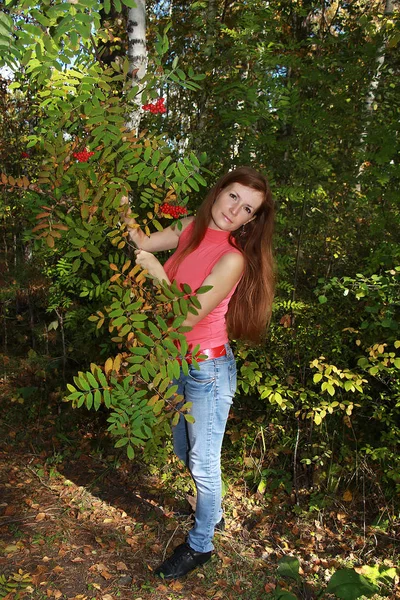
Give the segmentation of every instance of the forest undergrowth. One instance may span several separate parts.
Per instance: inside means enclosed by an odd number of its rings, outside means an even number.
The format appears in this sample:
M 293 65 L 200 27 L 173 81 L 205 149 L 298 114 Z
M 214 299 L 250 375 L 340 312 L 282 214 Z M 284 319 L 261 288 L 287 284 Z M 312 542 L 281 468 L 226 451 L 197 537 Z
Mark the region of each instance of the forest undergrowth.
M 192 522 L 191 505 L 193 494 L 189 477 L 169 452 L 167 462 L 161 466 L 141 464 L 140 460 L 129 461 L 123 453 L 115 449 L 105 435 L 101 414 L 95 419 L 66 405 L 40 403 L 29 406 L 11 401 L 13 393 L 8 383 L 3 381 L 1 393 L 0 500 L 0 597 L 10 600 L 27 597 L 37 600 L 47 598 L 85 600 L 93 599 L 114 600 L 126 598 L 138 600 L 229 598 L 262 599 L 270 598 L 309 599 L 320 597 L 334 572 L 351 568 L 362 578 L 385 573 L 389 576 L 379 582 L 379 593 L 373 597 L 398 598 L 399 524 L 394 512 L 379 496 L 324 496 L 317 488 L 301 489 L 297 501 L 289 486 L 290 464 L 286 476 L 273 472 L 265 490 L 258 488 L 251 474 L 249 457 L 240 456 L 231 440 L 240 429 L 241 409 L 239 401 L 229 421 L 223 459 L 226 493 L 224 499 L 227 529 L 216 537 L 212 563 L 181 580 L 169 583 L 155 577 L 152 572 L 170 549 L 182 541 Z M 282 560 L 298 564 L 298 573 L 287 576 Z

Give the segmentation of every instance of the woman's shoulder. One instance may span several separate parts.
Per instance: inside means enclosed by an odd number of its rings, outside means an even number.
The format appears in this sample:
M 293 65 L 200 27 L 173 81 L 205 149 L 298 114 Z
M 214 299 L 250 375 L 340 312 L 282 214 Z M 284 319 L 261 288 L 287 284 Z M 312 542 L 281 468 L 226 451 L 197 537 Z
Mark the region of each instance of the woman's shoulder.
M 243 270 L 245 265 L 246 260 L 244 255 L 238 250 L 234 248 L 225 252 L 217 262 L 215 266 L 219 269 L 225 269 L 228 271 L 232 269 L 235 270 L 239 269 Z

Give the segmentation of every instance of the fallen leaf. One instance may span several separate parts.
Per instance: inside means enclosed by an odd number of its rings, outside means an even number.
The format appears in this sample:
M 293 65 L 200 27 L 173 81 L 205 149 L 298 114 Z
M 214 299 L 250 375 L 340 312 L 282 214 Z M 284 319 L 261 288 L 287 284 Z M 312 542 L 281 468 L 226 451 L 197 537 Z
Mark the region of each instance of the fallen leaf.
M 62 592 L 59 590 L 55 590 L 53 596 L 57 599 L 63 596 Z
M 91 583 L 90 585 L 94 588 L 100 591 L 101 591 L 101 586 L 99 584 L 95 583 Z
M 225 567 L 229 567 L 232 563 L 233 562 L 232 559 L 226 556 L 222 556 L 222 566 Z
M 116 566 L 116 569 L 120 571 L 124 571 L 129 569 L 128 568 L 124 562 L 118 562 Z
M 37 521 L 41 521 L 45 519 L 46 517 L 46 513 L 41 512 L 43 513 L 38 513 L 35 519 Z
M 353 498 L 352 494 L 350 490 L 346 490 L 343 495 L 342 499 L 346 502 L 351 502 Z
M 4 553 L 7 554 L 13 554 L 11 553 L 19 552 L 20 548 L 16 545 L 12 544 L 7 546 L 4 549 Z
M 138 538 L 127 538 L 126 541 L 130 546 L 136 546 L 138 543 Z
M 16 507 L 14 506 L 10 505 L 8 506 L 7 506 L 4 512 L 4 516 L 11 516 L 15 514 L 16 512 Z
M 57 566 L 53 568 L 53 572 L 58 573 L 62 573 L 64 570 L 64 568 L 60 566 Z
M 168 587 L 174 591 L 178 592 L 182 590 L 183 589 L 183 585 L 182 583 L 178 581 L 173 581 Z
M 276 587 L 275 584 L 271 583 L 266 583 L 264 587 L 266 593 L 268 593 L 272 592 L 275 588 Z

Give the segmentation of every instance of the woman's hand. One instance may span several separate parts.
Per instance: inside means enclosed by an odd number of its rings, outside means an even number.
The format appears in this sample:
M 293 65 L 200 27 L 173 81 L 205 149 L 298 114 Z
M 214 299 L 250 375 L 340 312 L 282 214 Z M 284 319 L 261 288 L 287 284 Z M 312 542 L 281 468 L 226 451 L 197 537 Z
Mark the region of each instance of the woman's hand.
M 149 274 L 159 281 L 165 281 L 170 284 L 168 277 L 163 267 L 156 257 L 152 253 L 139 249 L 135 251 L 136 259 L 136 264 L 140 265 L 142 268 L 147 270 Z

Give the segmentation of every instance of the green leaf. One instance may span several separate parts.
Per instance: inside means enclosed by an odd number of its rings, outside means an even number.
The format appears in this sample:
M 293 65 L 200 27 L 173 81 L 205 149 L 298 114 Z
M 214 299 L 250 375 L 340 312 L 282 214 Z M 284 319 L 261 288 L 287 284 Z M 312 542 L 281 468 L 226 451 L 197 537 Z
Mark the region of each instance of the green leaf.
M 195 423 L 195 419 L 192 414 L 185 413 L 184 416 L 185 420 L 189 423 Z
M 369 597 L 379 592 L 379 588 L 371 583 L 364 577 L 355 572 L 353 569 L 340 569 L 334 573 L 329 581 L 326 592 L 331 593 L 344 600 L 355 600 L 361 596 L 365 596 Z
M 129 440 L 129 439 L 125 437 L 126 438 L 122 438 L 117 441 L 114 447 L 117 448 L 123 447 L 124 446 L 128 444 Z
M 145 334 L 141 332 L 137 332 L 137 337 L 141 343 L 145 344 L 147 346 L 152 347 L 155 345 L 154 340 Z
M 87 409 L 89 410 L 92 408 L 93 402 L 93 395 L 90 391 L 86 396 L 85 402 L 86 404 Z
M 146 356 L 149 352 L 148 348 L 146 348 L 137 346 L 135 347 L 131 347 L 130 349 L 131 353 L 137 355 L 142 356 Z
M 169 387 L 165 393 L 165 399 L 167 399 L 174 395 L 176 392 L 178 388 L 178 385 L 173 385 Z
M 205 293 L 213 289 L 213 286 L 209 286 L 205 285 L 207 286 L 203 286 L 199 287 L 196 291 L 196 294 L 200 294 Z
M 96 412 L 99 408 L 100 407 L 102 398 L 101 393 L 99 389 L 96 389 L 94 393 L 94 401 L 93 405 Z
M 147 325 L 150 331 L 157 339 L 161 339 L 162 335 L 159 329 L 150 321 L 148 321 Z
M 300 564 L 298 558 L 291 556 L 285 556 L 279 560 L 278 565 L 277 571 L 280 575 L 284 577 L 288 577 L 297 581 L 300 581 L 299 568 Z
M 93 388 L 98 388 L 99 386 L 99 384 L 91 372 L 87 371 L 86 373 L 86 377 L 89 383 L 92 387 Z
M 180 375 L 180 365 L 178 361 L 177 360 L 173 360 L 172 363 L 172 373 L 175 380 L 179 379 Z
M 104 389 L 103 392 L 103 397 L 106 408 L 110 408 L 111 404 L 111 397 L 110 392 L 108 389 Z
M 88 391 L 90 390 L 90 386 L 88 382 L 86 380 L 83 373 L 79 373 L 78 375 L 79 387 L 84 391 Z
M 159 392 L 162 393 L 165 391 L 170 383 L 170 379 L 168 378 L 166 378 L 160 383 L 159 388 Z

